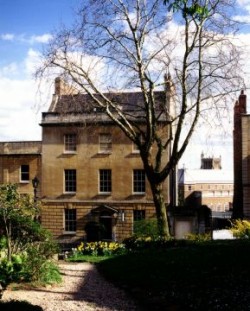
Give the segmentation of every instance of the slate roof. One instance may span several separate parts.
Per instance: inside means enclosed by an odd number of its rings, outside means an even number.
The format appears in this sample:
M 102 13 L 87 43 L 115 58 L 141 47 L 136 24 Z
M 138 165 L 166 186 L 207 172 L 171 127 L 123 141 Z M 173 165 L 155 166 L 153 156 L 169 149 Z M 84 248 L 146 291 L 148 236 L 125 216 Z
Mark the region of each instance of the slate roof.
M 74 113 L 93 112 L 94 108 L 98 109 L 99 108 L 90 95 L 86 94 L 77 94 L 75 95 L 60 95 L 54 102 L 53 100 L 48 112 L 64 113 Z M 143 102 L 143 96 L 141 92 L 123 92 L 121 93 L 104 93 L 104 96 L 121 107 L 125 111 L 135 111 L 140 110 L 144 107 Z M 158 91 L 154 93 L 157 106 L 158 109 L 162 109 L 166 101 L 165 96 L 165 92 L 161 91 Z M 98 94 L 93 95 L 100 101 L 103 101 L 102 97 Z
M 52 102 L 48 111 L 42 114 L 42 126 L 47 125 L 59 124 L 89 122 L 113 122 L 104 112 L 101 107 L 96 104 L 89 94 L 78 94 L 70 95 L 54 95 Z M 141 121 L 145 115 L 144 109 L 145 110 L 143 98 L 143 94 L 140 92 L 123 92 L 119 93 L 106 93 L 103 95 L 117 104 L 124 114 L 127 114 L 132 119 Z M 156 110 L 158 111 L 159 121 L 166 121 L 166 114 L 164 114 L 164 118 L 162 112 L 165 111 L 166 101 L 166 94 L 162 91 L 158 91 L 154 93 L 156 106 Z M 101 95 L 95 94 L 95 96 L 98 100 L 103 101 Z

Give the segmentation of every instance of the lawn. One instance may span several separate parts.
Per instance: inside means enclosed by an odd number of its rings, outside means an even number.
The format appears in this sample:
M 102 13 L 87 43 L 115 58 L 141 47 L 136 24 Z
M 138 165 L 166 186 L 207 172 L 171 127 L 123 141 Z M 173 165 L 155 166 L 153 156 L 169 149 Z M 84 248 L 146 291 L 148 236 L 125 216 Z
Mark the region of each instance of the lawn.
M 100 272 L 108 279 L 125 289 L 141 306 L 143 310 L 228 310 L 239 311 L 250 310 L 250 242 L 246 240 L 232 240 L 228 241 L 214 241 L 199 243 L 188 243 L 180 246 L 170 247 L 164 250 L 156 249 L 151 249 L 116 257 L 99 262 L 97 266 Z

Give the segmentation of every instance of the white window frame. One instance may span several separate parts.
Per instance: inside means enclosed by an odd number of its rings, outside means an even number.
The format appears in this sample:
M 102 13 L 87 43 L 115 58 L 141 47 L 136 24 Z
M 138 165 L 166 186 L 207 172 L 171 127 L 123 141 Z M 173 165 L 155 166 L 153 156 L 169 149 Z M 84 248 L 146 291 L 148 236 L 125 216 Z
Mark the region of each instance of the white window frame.
M 100 133 L 99 136 L 99 153 L 110 154 L 112 151 L 112 137 L 111 133 Z
M 64 135 L 64 153 L 71 154 L 75 154 L 77 151 L 77 135 L 74 133 L 68 133 Z
M 146 193 L 146 180 L 145 171 L 142 169 L 134 169 L 133 172 L 133 194 L 137 194 L 141 195 Z M 140 188 L 142 188 L 145 190 L 143 191 L 135 191 L 135 189 L 136 183 L 140 183 Z M 143 171 L 143 175 L 140 176 L 144 176 L 143 178 L 136 180 L 137 176 L 136 177 L 136 172 L 140 172 L 142 173 Z M 139 188 L 138 184 L 137 187 Z
M 65 208 L 64 211 L 64 232 L 68 234 L 75 234 L 77 229 L 77 210 L 76 208 L 68 209 L 70 208 Z M 73 212 L 74 210 L 74 215 L 71 215 L 71 217 L 74 216 L 74 219 L 70 219 L 70 216 L 67 220 L 66 214 L 67 213 Z M 69 230 L 72 224 L 75 230 Z M 68 216 L 70 215 L 67 215 Z
M 30 181 L 30 169 L 29 165 L 25 164 L 24 164 L 20 166 L 20 182 L 23 183 L 29 183 Z M 28 178 L 23 179 L 23 175 L 26 175 L 27 173 Z M 28 168 L 28 171 L 24 171 L 23 168 L 26 167 Z
M 110 194 L 112 191 L 112 173 L 111 169 L 100 169 L 99 172 L 99 193 L 102 194 Z M 108 189 L 108 191 L 104 191 L 104 188 Z M 105 176 L 102 174 L 107 173 L 107 175 Z M 105 184 L 106 182 L 106 186 Z
M 64 193 L 76 193 L 77 187 L 77 173 L 76 169 L 65 169 L 64 172 Z M 75 177 L 73 180 L 72 176 L 70 177 L 71 176 L 66 176 L 71 170 L 71 173 L 75 172 Z M 74 187 L 72 186 L 70 186 L 66 184 L 70 182 L 74 183 Z M 71 187 L 72 188 L 74 188 L 74 190 L 70 191 L 65 188 L 69 187 L 68 189 Z M 68 179 L 72 178 L 71 179 L 71 180 Z M 67 177 L 67 181 L 66 179 Z

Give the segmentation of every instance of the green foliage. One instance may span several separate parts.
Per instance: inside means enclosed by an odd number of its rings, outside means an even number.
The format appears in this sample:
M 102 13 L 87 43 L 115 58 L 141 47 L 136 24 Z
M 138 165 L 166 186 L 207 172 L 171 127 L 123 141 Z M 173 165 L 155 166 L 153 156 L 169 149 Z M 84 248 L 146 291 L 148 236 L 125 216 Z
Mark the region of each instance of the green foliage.
M 0 263 L 0 284 L 4 290 L 7 286 L 7 285 L 13 281 L 15 281 L 15 277 L 13 276 L 17 273 L 15 273 L 13 265 L 11 261 L 8 261 L 5 257 Z
M 185 241 L 186 248 L 179 244 L 163 249 L 148 249 L 136 252 L 129 252 L 123 256 L 119 256 L 100 262 L 97 267 L 108 279 L 124 288 L 128 289 L 130 294 L 141 303 L 139 310 L 207 310 L 212 311 L 225 310 L 244 311 L 249 310 L 249 303 L 250 295 L 249 288 L 250 282 L 247 276 L 250 272 L 249 258 L 250 240 L 226 240 L 224 241 L 209 241 L 198 243 L 193 243 L 190 241 Z
M 76 252 L 75 252 L 67 258 L 66 257 L 66 261 L 73 262 L 86 262 L 93 263 L 95 264 L 100 262 L 104 260 L 106 260 L 111 258 L 114 256 L 102 256 L 86 255 Z
M 185 237 L 187 240 L 199 242 L 210 241 L 211 239 L 211 233 L 197 234 L 190 233 L 185 236 Z
M 47 231 L 43 229 L 44 236 L 45 240 L 39 243 L 34 243 L 27 246 L 25 253 L 24 265 L 23 270 L 23 274 L 26 280 L 28 281 L 44 283 L 48 282 L 49 283 L 57 283 L 61 281 L 58 268 L 51 262 L 51 258 L 58 252 L 58 247 L 56 243 L 52 239 L 51 235 Z
M 107 242 L 99 241 L 97 242 L 81 242 L 79 246 L 76 248 L 72 250 L 72 254 L 67 258 L 71 261 L 81 261 L 85 259 L 86 257 L 84 256 L 92 256 L 96 257 L 99 256 L 108 257 L 110 256 L 123 254 L 125 252 L 125 248 L 123 244 L 116 242 Z
M 2 259 L 0 263 L 0 284 L 2 284 L 3 288 L 6 288 L 9 283 L 16 282 L 34 282 L 42 284 L 48 284 L 57 283 L 61 282 L 61 278 L 60 273 L 58 268 L 51 260 L 52 255 L 54 255 L 57 248 L 54 242 L 49 240 L 50 241 L 44 241 L 43 243 L 31 244 L 26 248 L 25 252 L 18 254 L 13 254 L 10 261 L 6 258 Z
M 177 0 L 171 1 L 173 0 L 164 0 L 164 4 L 169 6 L 168 7 L 169 12 L 170 11 L 177 12 L 181 12 L 184 18 L 187 16 L 189 16 L 195 19 L 201 20 L 207 18 L 209 15 L 209 10 L 207 6 L 199 4 L 199 1 Z
M 43 263 L 44 264 L 40 267 L 39 276 L 39 280 L 38 278 L 39 283 L 46 284 L 51 284 L 60 283 L 62 282 L 62 278 L 58 267 L 54 262 L 48 260 Z
M 9 283 L 22 281 L 48 283 L 56 282 L 60 281 L 59 271 L 50 260 L 58 251 L 58 246 L 53 240 L 51 234 L 40 225 L 35 219 L 37 212 L 37 206 L 34 206 L 34 201 L 27 196 L 19 196 L 16 185 L 8 184 L 0 186 L 0 225 L 1 231 L 0 246 L 2 259 L 0 263 L 0 284 L 5 288 Z
M 0 263 L 0 283 L 4 289 L 6 288 L 9 283 L 14 282 L 19 282 L 22 277 L 23 259 L 18 255 L 12 255 L 11 261 L 10 261 L 6 258 L 2 259 Z
M 123 243 L 128 251 L 139 251 L 145 249 L 164 249 L 176 244 L 176 243 L 180 243 L 179 242 L 169 238 L 161 237 L 153 238 L 149 236 L 144 236 L 138 237 L 134 235 L 128 238 L 124 239 Z
M 230 230 L 233 234 L 234 237 L 242 239 L 249 239 L 250 237 L 250 221 L 245 220 L 241 220 L 239 219 L 237 220 L 236 220 L 231 223 L 232 224 L 232 228 L 231 226 Z
M 8 260 L 9 262 L 11 259 L 11 255 L 16 252 L 20 252 L 27 244 L 37 240 L 39 233 L 40 225 L 34 221 L 35 215 L 36 217 L 38 211 L 36 206 L 34 205 L 34 201 L 28 196 L 20 196 L 17 190 L 17 186 L 13 184 L 5 184 L 0 186 L 0 229 L 1 227 L 0 235 L 6 239 L 6 248 Z
M 0 307 L 1 311 L 43 311 L 42 307 L 35 305 L 33 305 L 25 301 L 17 301 L 14 300 L 10 301 L 5 301 L 7 302 L 0 301 Z
M 6 249 L 7 245 L 7 240 L 5 236 L 0 236 L 0 251 Z
M 159 232 L 157 223 L 157 219 L 153 218 L 155 219 L 147 219 L 139 220 L 134 222 L 134 235 L 138 237 L 150 237 L 155 238 L 159 236 Z

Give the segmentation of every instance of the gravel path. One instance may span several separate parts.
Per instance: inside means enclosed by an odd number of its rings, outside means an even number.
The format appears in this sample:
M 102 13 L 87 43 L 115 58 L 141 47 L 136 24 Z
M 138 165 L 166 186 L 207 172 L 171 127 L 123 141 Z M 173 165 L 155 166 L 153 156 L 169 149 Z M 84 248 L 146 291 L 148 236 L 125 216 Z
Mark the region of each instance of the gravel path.
M 94 265 L 87 263 L 64 263 L 59 265 L 63 276 L 63 282 L 60 286 L 31 290 L 8 290 L 4 292 L 3 300 L 8 300 L 12 299 L 17 300 L 25 300 L 35 305 L 38 305 L 42 307 L 44 311 L 90 311 L 94 310 L 99 311 L 112 311 L 116 310 L 123 311 L 129 311 L 138 310 L 133 302 L 127 297 L 125 293 L 111 284 L 104 280 L 97 270 Z

